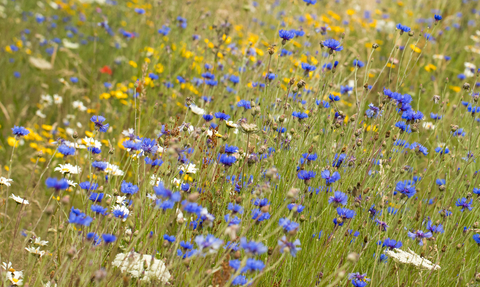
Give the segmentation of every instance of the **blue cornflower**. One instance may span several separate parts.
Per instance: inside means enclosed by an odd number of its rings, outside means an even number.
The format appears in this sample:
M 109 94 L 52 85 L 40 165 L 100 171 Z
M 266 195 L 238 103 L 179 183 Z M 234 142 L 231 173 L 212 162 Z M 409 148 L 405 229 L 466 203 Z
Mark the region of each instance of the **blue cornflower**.
M 51 178 L 47 178 L 45 182 L 46 186 L 49 188 L 53 188 L 57 191 L 66 189 L 70 186 L 69 185 L 67 180 L 63 178 L 61 179 Z
M 348 196 L 345 194 L 339 191 L 335 191 L 337 192 L 334 192 L 334 196 L 331 196 L 328 201 L 328 202 L 332 204 L 337 205 L 341 204 L 342 205 L 346 205 L 348 202 Z
M 296 213 L 300 213 L 306 208 L 302 205 L 293 203 L 291 203 L 287 205 L 287 207 L 291 212 L 292 210 L 298 212 Z
M 227 143 L 225 146 L 224 152 L 227 154 L 233 154 L 237 152 L 238 152 L 238 147 L 234 146 L 229 146 Z
M 242 275 L 237 275 L 232 281 L 232 285 L 235 286 L 244 286 L 249 284 L 249 279 Z
M 465 131 L 464 133 L 463 128 L 460 128 L 451 134 L 454 136 L 465 136 Z
M 88 234 L 87 232 L 86 238 L 88 241 L 92 241 L 92 244 L 95 246 L 99 245 L 101 242 L 101 240 L 99 236 L 94 232 L 89 232 Z
M 273 73 L 267 73 L 265 77 L 267 80 L 271 81 L 275 79 L 276 77 L 277 76 Z M 260 87 L 262 87 L 262 84 L 260 84 Z
M 80 211 L 79 209 L 74 209 L 76 208 L 72 207 L 69 215 L 69 219 L 68 222 L 74 224 L 86 226 L 89 226 L 93 219 Z
M 406 181 L 401 181 L 397 182 L 396 187 L 396 191 L 400 192 L 401 194 L 405 195 L 409 198 L 413 196 L 416 192 L 415 186 L 412 181 L 408 180 L 404 180 Z
M 219 157 L 219 162 L 223 164 L 225 166 L 232 166 L 236 161 L 236 157 L 234 156 L 230 156 L 227 154 L 221 154 Z
M 253 209 L 252 212 L 252 219 L 257 221 L 259 222 L 270 219 L 271 215 L 270 216 L 269 212 L 263 212 L 259 209 Z
M 479 195 L 480 195 L 480 188 L 473 188 L 473 193 Z
M 427 225 L 426 229 L 433 233 L 444 233 L 444 230 L 442 224 L 439 224 L 437 227 L 436 225 L 432 225 L 432 221 L 430 219 L 427 224 Z
M 298 239 L 294 240 L 296 241 L 290 242 L 288 241 L 285 235 L 280 239 L 278 241 L 278 245 L 280 248 L 280 252 L 283 253 L 286 247 L 289 253 L 294 257 L 296 257 L 297 252 L 302 249 L 299 247 L 298 247 L 300 244 L 300 240 Z
M 58 152 L 65 156 L 66 157 L 70 155 L 74 155 L 75 153 L 75 149 L 74 147 L 70 147 L 64 144 L 63 144 L 58 147 Z
M 91 205 L 91 207 L 90 207 L 93 212 L 103 215 L 107 215 L 108 213 L 108 208 L 105 208 L 99 205 Z
M 248 258 L 246 262 L 246 266 L 242 268 L 241 273 L 245 273 L 251 271 L 251 272 L 256 271 L 260 271 L 264 269 L 265 265 L 262 260 L 257 260 L 252 258 Z M 241 264 L 240 260 L 236 259 L 238 260 L 230 260 L 229 264 L 233 269 L 237 270 L 240 268 Z
M 340 167 L 341 163 L 342 164 L 346 157 L 346 154 L 339 154 L 341 155 L 335 154 L 334 161 L 333 159 L 332 167 Z
M 400 34 L 407 33 L 411 31 L 411 28 L 407 26 L 405 26 L 401 24 L 397 24 L 396 28 L 399 30 L 400 30 Z
M 218 83 L 218 81 L 214 80 L 205 80 L 205 84 L 212 87 L 217 85 Z
M 431 113 L 430 116 L 433 120 L 439 120 L 443 117 L 437 114 Z
M 340 92 L 342 95 L 348 93 L 346 94 L 350 94 L 353 89 L 352 87 L 348 86 L 340 86 Z
M 190 184 L 186 183 L 182 183 L 184 184 L 181 184 L 180 189 L 185 192 L 188 192 L 190 189 Z
M 303 61 L 301 64 L 301 68 L 305 71 L 305 75 L 308 75 L 309 73 L 309 72 L 317 70 L 315 69 L 317 68 L 313 65 L 307 64 L 309 63 L 303 63 Z
M 132 140 L 127 140 L 122 143 L 122 144 L 124 148 L 130 151 L 136 151 L 141 149 L 142 143 L 140 141 Z
M 329 53 L 332 54 L 334 50 L 335 51 L 339 52 L 339 51 L 343 50 L 343 46 L 341 46 L 340 42 L 334 39 L 329 39 L 322 42 L 323 46 L 327 47 L 329 49 Z
M 14 128 L 12 128 L 12 133 L 17 137 L 25 136 L 29 134 L 30 132 L 30 131 L 23 127 L 14 126 Z
M 137 193 L 139 189 L 138 186 L 134 185 L 133 184 L 129 182 L 123 181 L 121 185 L 121 192 L 127 194 L 132 195 Z
M 389 226 L 388 226 L 386 222 L 378 220 L 379 219 L 375 219 L 374 223 L 375 222 L 378 226 L 379 224 L 380 230 L 385 231 L 386 231 Z
M 316 4 L 317 0 L 303 0 L 303 2 L 304 2 L 308 5 L 306 6 L 311 5 L 312 5 Z
M 90 200 L 94 202 L 99 202 L 99 204 L 102 200 L 104 196 L 104 193 L 98 193 L 92 192 L 89 197 L 89 201 Z
M 252 109 L 251 108 L 251 102 L 246 100 L 241 100 L 237 103 L 237 107 L 242 107 L 246 110 Z
M 354 217 L 355 215 L 355 211 L 351 210 L 345 208 L 337 207 L 336 211 L 337 211 L 338 216 L 343 219 L 350 219 Z
M 360 68 L 364 67 L 365 64 L 361 61 L 356 59 L 354 60 L 353 61 L 353 66 L 356 67 Z
M 153 160 L 148 157 L 144 157 L 146 158 L 144 159 L 146 164 L 153 166 L 152 167 L 156 166 L 160 166 L 164 163 L 163 162 L 161 159 L 157 159 Z
M 437 22 L 441 20 L 442 20 L 442 16 L 440 15 L 435 14 L 434 17 L 435 21 Z
M 449 149 L 447 147 L 443 148 L 441 147 L 437 147 L 436 149 L 435 147 L 435 152 L 442 154 L 447 154 L 449 153 Z
M 469 203 L 467 198 L 461 198 L 457 200 L 456 205 L 456 206 L 461 207 L 462 207 L 461 211 L 463 212 L 466 208 L 467 209 L 470 211 L 473 209 L 472 204 L 473 202 L 473 198 L 472 200 L 471 198 Z
M 474 234 L 473 237 L 474 241 L 478 244 L 480 245 L 480 234 Z
M 239 83 L 239 77 L 234 75 L 231 75 L 229 78 L 230 81 L 235 85 Z
M 96 147 L 88 147 L 87 150 L 93 154 L 99 154 L 101 153 L 101 149 Z
M 280 31 L 279 29 L 279 37 L 283 39 L 282 42 L 282 43 L 284 46 L 286 42 L 294 38 L 295 36 L 295 31 L 293 30 L 285 30 L 281 29 Z
M 402 245 L 403 245 L 401 241 L 398 241 L 388 238 L 383 241 L 382 247 L 386 247 L 390 250 L 394 250 L 393 249 L 402 247 Z
M 309 171 L 301 170 L 297 175 L 298 178 L 305 181 L 306 182 L 310 180 L 316 176 L 316 173 L 313 171 Z
M 170 190 L 165 188 L 162 182 L 161 181 L 158 185 L 153 187 L 154 191 L 157 196 L 162 197 L 169 200 L 173 202 L 177 202 L 181 200 L 181 194 L 178 192 L 174 192 Z
M 104 124 L 104 122 L 106 119 L 102 116 L 92 116 L 90 120 L 90 121 L 94 123 L 96 128 L 101 132 L 105 132 L 108 130 L 109 124 Z
M 116 236 L 111 234 L 104 234 L 103 233 L 102 238 L 106 244 L 109 244 L 115 241 L 116 241 Z
M 175 242 L 176 239 L 174 235 L 169 236 L 168 234 L 164 234 L 163 239 L 164 237 L 164 240 L 171 243 Z
M 299 224 L 286 218 L 280 218 L 279 222 L 279 226 L 280 226 L 287 232 L 293 231 L 297 231 L 299 227 Z
M 215 117 L 221 121 L 224 120 L 222 121 L 227 121 L 230 117 L 230 116 L 222 112 L 217 112 L 213 115 L 215 115 Z
M 308 114 L 302 112 L 298 112 L 294 111 L 292 114 L 293 117 L 297 117 L 300 120 L 304 120 L 302 119 L 308 118 Z
M 182 201 L 183 210 L 188 213 L 194 213 L 198 215 L 200 215 L 201 212 L 203 208 L 202 207 L 202 206 L 194 202 L 188 202 L 187 200 L 183 200 L 185 201 Z
M 319 156 L 315 153 L 311 154 L 307 153 L 303 153 L 305 154 L 302 154 L 302 158 L 300 159 L 300 163 L 302 164 L 307 163 L 313 161 L 315 161 L 318 157 Z
M 211 122 L 209 121 L 213 120 L 213 116 L 209 114 L 205 114 L 204 113 L 203 118 L 206 122 Z
M 228 226 L 239 225 L 241 223 L 241 219 L 236 216 L 230 216 L 230 214 L 226 214 L 224 217 L 225 220 L 228 224 Z
M 209 253 L 216 252 L 223 243 L 223 240 L 216 238 L 214 235 L 210 234 L 206 235 L 208 236 L 201 235 L 197 236 L 194 240 L 198 247 L 199 251 L 203 251 L 204 249 L 208 249 Z
M 158 33 L 164 35 L 162 36 L 167 36 L 169 33 L 171 29 L 168 26 L 162 25 L 162 28 L 158 30 Z
M 237 214 L 243 214 L 243 207 L 237 204 L 229 203 L 227 207 L 227 209 L 233 212 L 233 214 L 239 213 Z
M 90 190 L 96 190 L 98 188 L 98 184 L 94 183 L 91 183 L 87 181 L 85 182 L 81 182 L 79 185 L 79 186 L 81 189 Z
M 168 209 L 172 209 L 173 208 L 175 204 L 174 202 L 170 200 L 165 200 L 163 201 L 159 199 L 155 202 L 157 208 L 164 210 L 164 211 Z
M 141 142 L 141 148 L 145 154 L 156 154 L 158 147 L 155 139 L 143 138 Z
M 430 232 L 425 233 L 421 230 L 419 230 L 414 233 L 412 232 L 408 232 L 408 237 L 409 237 L 413 240 L 417 239 L 419 241 L 419 245 L 422 246 L 423 246 L 423 238 L 428 238 L 432 237 L 432 233 Z
M 340 179 L 340 175 L 339 172 L 335 171 L 332 175 L 331 172 L 329 170 L 325 170 L 321 172 L 321 177 L 326 180 L 326 182 L 327 186 L 339 180 Z
M 446 184 L 446 180 L 444 179 L 436 179 L 436 184 L 439 186 L 445 185 Z
M 330 94 L 328 97 L 331 102 L 340 101 L 340 97 L 335 95 Z
M 370 118 L 376 119 L 377 117 L 382 115 L 382 111 L 377 107 L 375 106 L 371 103 L 370 105 L 369 103 L 369 110 L 368 108 L 365 113 L 369 119 Z
M 261 242 L 249 241 L 244 237 L 243 236 L 240 240 L 240 247 L 246 251 L 244 252 L 254 255 L 260 255 L 266 253 L 268 250 L 268 248 L 262 243 Z
M 285 49 L 282 49 L 281 52 L 280 57 L 288 56 L 292 55 L 292 52 Z

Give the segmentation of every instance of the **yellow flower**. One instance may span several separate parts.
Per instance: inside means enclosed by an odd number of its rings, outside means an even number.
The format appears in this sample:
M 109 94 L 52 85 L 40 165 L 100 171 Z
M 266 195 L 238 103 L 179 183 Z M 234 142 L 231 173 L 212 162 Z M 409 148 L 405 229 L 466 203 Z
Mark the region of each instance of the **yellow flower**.
M 417 53 L 421 53 L 421 49 L 417 47 L 413 44 L 411 44 L 410 47 L 413 51 Z
M 130 59 L 129 63 L 133 68 L 137 68 L 137 63 L 131 60 Z
M 13 146 L 18 147 L 18 141 L 13 137 L 8 137 L 7 141 L 8 145 L 12 146 L 13 148 Z

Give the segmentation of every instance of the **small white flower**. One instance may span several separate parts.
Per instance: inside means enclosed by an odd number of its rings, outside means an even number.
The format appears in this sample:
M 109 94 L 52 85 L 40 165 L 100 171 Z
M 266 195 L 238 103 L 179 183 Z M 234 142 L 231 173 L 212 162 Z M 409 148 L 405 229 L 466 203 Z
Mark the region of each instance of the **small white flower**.
M 77 183 L 76 183 L 72 180 L 67 180 L 69 186 L 74 187 L 78 186 L 77 185 Z
M 12 193 L 9 198 L 13 199 L 15 201 L 19 204 L 29 205 L 27 204 L 29 204 L 28 200 L 27 200 L 15 195 Z
M 193 113 L 199 115 L 203 115 L 205 114 L 205 110 L 193 104 L 189 106 L 191 107 L 190 108 Z
M 79 101 L 74 101 L 72 104 L 74 109 L 77 109 L 81 111 L 86 111 L 87 109 L 88 108 L 84 106 L 83 102 Z
M 51 95 L 41 95 L 40 98 L 40 103 L 44 105 L 45 106 L 49 106 L 53 103 L 53 99 Z
M 234 128 L 238 128 L 238 125 L 232 121 L 227 121 L 225 122 L 227 126 L 227 127 Z
M 14 180 L 10 179 L 4 177 L 0 177 L 0 185 L 11 186 L 11 182 L 14 182 L 12 181 Z
M 42 257 L 47 252 L 40 250 L 40 247 L 34 248 L 36 247 L 30 246 L 30 247 L 26 247 L 25 250 L 29 252 L 31 254 L 36 255 L 40 257 Z
M 185 221 L 184 216 L 184 215 L 181 210 L 177 208 L 176 211 L 176 219 L 177 223 L 183 223 Z
M 180 166 L 180 168 L 179 169 L 188 174 L 194 174 L 199 170 L 197 169 L 195 164 L 190 163 L 185 165 Z
M 62 104 L 63 102 L 63 98 L 57 94 L 55 94 L 53 95 L 54 103 L 57 104 Z
M 105 168 L 105 173 L 115 176 L 123 176 L 124 174 L 125 173 L 121 170 L 120 170 L 118 166 L 113 164 L 108 163 L 106 170 Z
M 33 243 L 34 245 L 45 246 L 48 244 L 48 241 L 43 240 L 42 241 L 40 237 L 36 237 Z
M 441 268 L 440 266 L 435 264 L 428 260 L 418 255 L 414 252 L 412 250 L 408 249 L 408 251 L 404 251 L 400 249 L 395 249 L 393 250 L 386 250 L 385 253 L 396 261 L 401 263 L 414 265 L 418 267 L 425 268 L 431 270 L 436 270 Z
M 155 194 L 153 193 L 149 194 L 147 194 L 147 198 L 148 198 L 154 201 L 158 199 L 157 198 Z
M 433 59 L 438 60 L 443 60 L 444 59 L 444 55 L 436 54 L 434 56 L 433 54 Z
M 42 113 L 42 111 L 41 110 L 37 110 L 35 114 L 37 114 L 35 115 L 41 118 L 46 118 L 46 115 Z
M 70 135 L 70 136 L 74 134 L 75 131 L 71 128 L 67 127 L 69 128 L 66 128 L 66 134 Z
M 423 122 L 422 124 L 423 128 L 425 128 L 427 130 L 433 130 L 435 129 L 435 125 L 433 123 L 429 122 Z
M 135 137 L 134 133 L 134 129 L 132 128 L 127 129 L 129 130 L 125 130 L 122 132 L 122 136 L 123 135 L 126 137 L 133 138 Z
M 116 199 L 116 203 L 119 204 L 123 204 L 123 203 L 126 199 L 128 197 L 124 196 L 117 196 Z
M 81 172 L 81 168 L 78 166 L 74 166 L 68 163 L 63 165 L 61 164 L 53 170 L 56 171 L 58 171 L 63 174 L 78 174 Z
M 86 137 L 81 140 L 81 143 L 85 144 L 86 147 L 93 147 L 100 148 L 102 147 L 102 143 L 101 142 L 89 137 Z

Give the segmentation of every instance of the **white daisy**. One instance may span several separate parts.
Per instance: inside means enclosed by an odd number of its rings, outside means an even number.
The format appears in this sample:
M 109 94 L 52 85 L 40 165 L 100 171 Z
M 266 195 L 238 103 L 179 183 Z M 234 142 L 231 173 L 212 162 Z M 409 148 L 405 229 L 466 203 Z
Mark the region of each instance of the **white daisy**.
M 40 98 L 40 103 L 45 106 L 49 106 L 53 103 L 53 99 L 51 95 L 41 95 Z
M 0 185 L 11 186 L 11 182 L 14 182 L 12 181 L 14 180 L 10 179 L 4 177 L 0 177 Z
M 57 94 L 55 94 L 53 95 L 54 103 L 57 104 L 62 104 L 63 102 L 63 98 Z
M 63 165 L 61 164 L 53 170 L 56 171 L 58 171 L 63 174 L 78 174 L 81 172 L 81 168 L 78 166 L 74 166 L 68 163 Z
M 205 114 L 205 110 L 193 104 L 189 106 L 191 107 L 190 108 L 193 113 L 199 115 L 203 115 Z
M 35 115 L 41 118 L 46 118 L 46 115 L 42 113 L 42 111 L 41 110 L 37 110 L 35 114 L 37 114 Z
M 199 170 L 197 169 L 195 164 L 189 163 L 190 164 L 183 165 L 179 167 L 179 169 L 188 174 L 194 174 Z
M 121 170 L 120 170 L 118 166 L 113 164 L 108 163 L 106 170 L 105 168 L 105 173 L 115 176 L 123 176 L 124 174 L 125 173 Z
M 13 199 L 15 201 L 19 204 L 29 205 L 27 204 L 29 204 L 28 200 L 27 200 L 15 195 L 12 193 L 9 198 Z
M 86 111 L 87 109 L 87 107 L 85 107 L 82 101 L 74 101 L 72 104 L 74 109 L 77 109 L 81 111 Z
M 43 240 L 42 241 L 40 237 L 36 237 L 33 243 L 34 245 L 45 246 L 48 244 L 48 241 Z
M 423 128 L 425 128 L 427 130 L 433 130 L 435 129 L 435 125 L 433 123 L 429 122 L 423 122 L 422 124 Z
M 41 257 L 47 252 L 40 250 L 40 247 L 34 248 L 36 247 L 31 246 L 30 247 L 26 247 L 25 250 L 27 251 L 31 254 Z
M 76 187 L 77 183 L 76 183 L 72 180 L 67 180 L 69 186 L 74 187 Z
M 135 137 L 134 133 L 134 129 L 132 128 L 127 129 L 129 130 L 125 130 L 122 132 L 122 136 L 123 135 L 126 137 L 133 138 Z
M 86 137 L 81 140 L 81 143 L 85 144 L 86 147 L 92 147 L 101 148 L 102 146 L 101 142 L 89 137 Z

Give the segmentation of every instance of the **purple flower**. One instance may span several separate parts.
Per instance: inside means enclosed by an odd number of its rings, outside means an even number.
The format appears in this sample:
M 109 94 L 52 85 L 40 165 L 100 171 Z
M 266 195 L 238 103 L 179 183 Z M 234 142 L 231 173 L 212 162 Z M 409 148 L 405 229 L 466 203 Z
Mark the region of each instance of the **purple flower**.
M 332 175 L 329 170 L 325 170 L 321 172 L 321 177 L 326 180 L 326 182 L 327 186 L 339 180 L 340 179 L 340 175 L 339 172 L 335 171 Z
M 278 241 L 278 245 L 280 248 L 280 252 L 282 253 L 286 251 L 286 252 L 290 252 L 290 254 L 294 257 L 296 257 L 297 252 L 302 249 L 299 247 L 298 247 L 300 244 L 300 240 L 298 239 L 294 240 L 296 241 L 290 242 L 288 241 L 285 235 L 280 239 Z
M 429 232 L 425 233 L 421 230 L 419 230 L 415 232 L 408 232 L 408 237 L 409 237 L 414 240 L 416 239 L 419 241 L 419 245 L 422 246 L 423 246 L 423 238 L 431 238 L 432 236 L 432 232 Z
M 335 205 L 340 205 L 338 204 L 345 205 L 348 203 L 348 196 L 345 194 L 339 191 L 336 191 L 334 194 L 334 196 L 331 196 L 328 201 L 329 203 L 333 203 Z

